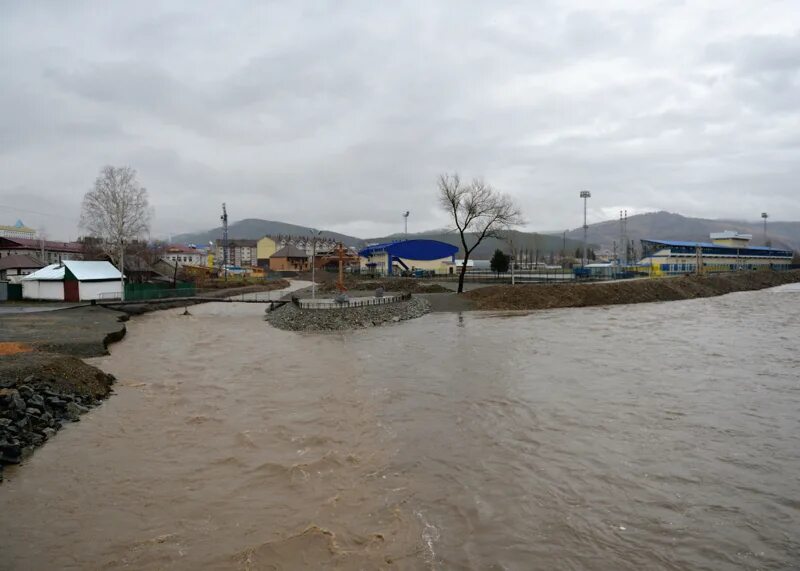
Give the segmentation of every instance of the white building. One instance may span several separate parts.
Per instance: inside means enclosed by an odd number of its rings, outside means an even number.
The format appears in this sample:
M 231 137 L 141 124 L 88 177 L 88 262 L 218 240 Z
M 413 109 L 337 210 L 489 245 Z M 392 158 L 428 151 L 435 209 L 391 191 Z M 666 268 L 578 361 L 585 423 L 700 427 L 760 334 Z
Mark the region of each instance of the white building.
M 177 264 L 179 267 L 188 266 L 208 266 L 208 254 L 202 250 L 188 246 L 178 245 L 172 245 L 167 247 L 162 258 L 173 265 Z
M 35 239 L 36 235 L 36 231 L 34 229 L 26 227 L 20 219 L 12 226 L 4 225 L 0 225 L 0 237 L 31 239 Z
M 79 261 L 67 260 L 60 264 L 52 264 L 22 278 L 23 299 L 79 302 L 77 301 L 121 299 L 122 289 L 121 274 L 113 265 L 106 261 Z

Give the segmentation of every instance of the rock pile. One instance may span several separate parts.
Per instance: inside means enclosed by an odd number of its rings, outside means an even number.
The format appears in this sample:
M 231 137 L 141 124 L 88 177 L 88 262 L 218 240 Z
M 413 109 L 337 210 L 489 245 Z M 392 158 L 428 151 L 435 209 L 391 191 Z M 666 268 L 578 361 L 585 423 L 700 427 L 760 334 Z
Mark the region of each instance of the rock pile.
M 426 300 L 419 298 L 413 298 L 408 301 L 390 304 L 361 307 L 345 307 L 338 309 L 301 309 L 290 302 L 277 309 L 268 312 L 265 319 L 273 326 L 282 329 L 294 331 L 337 331 L 377 326 L 387 323 L 392 323 L 420 317 L 430 311 L 430 305 Z
M 33 449 L 53 437 L 65 422 L 75 422 L 80 420 L 80 415 L 100 402 L 94 395 L 71 393 L 33 376 L 29 376 L 17 385 L 12 381 L 0 382 L 0 442 L 0 482 L 3 478 L 2 473 L 3 465 L 16 464 L 32 453 Z M 113 382 L 113 376 L 107 375 L 107 383 Z

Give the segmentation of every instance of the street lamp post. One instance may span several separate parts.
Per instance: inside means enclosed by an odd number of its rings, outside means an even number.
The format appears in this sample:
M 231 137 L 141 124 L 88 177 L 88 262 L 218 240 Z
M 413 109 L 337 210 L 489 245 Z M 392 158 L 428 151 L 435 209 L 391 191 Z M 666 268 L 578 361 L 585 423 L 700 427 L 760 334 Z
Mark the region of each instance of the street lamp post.
M 588 257 L 588 243 L 587 238 L 588 234 L 587 215 L 587 201 L 591 196 L 591 192 L 585 190 L 580 192 L 580 196 L 584 201 L 584 222 L 583 226 L 584 236 L 584 240 L 583 255 L 581 267 L 585 267 L 586 261 Z
M 410 211 L 406 211 L 403 213 L 404 221 L 404 239 L 407 240 L 408 238 L 408 218 L 410 214 Z
M 768 213 L 764 212 L 762 212 L 761 217 L 763 218 L 764 222 L 764 238 L 765 244 L 766 246 L 770 246 L 769 242 L 767 238 L 767 225 Z

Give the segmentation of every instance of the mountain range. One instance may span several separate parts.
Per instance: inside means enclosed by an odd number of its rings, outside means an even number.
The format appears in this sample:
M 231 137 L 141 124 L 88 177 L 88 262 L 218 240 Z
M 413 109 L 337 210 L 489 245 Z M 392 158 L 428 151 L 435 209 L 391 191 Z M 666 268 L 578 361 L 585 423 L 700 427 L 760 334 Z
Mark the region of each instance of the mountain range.
M 763 222 L 692 218 L 669 212 L 661 211 L 630 216 L 627 221 L 627 237 L 638 245 L 640 239 L 668 239 L 698 241 L 709 241 L 709 233 L 727 230 L 735 230 L 753 235 L 752 245 L 765 245 Z M 570 253 L 582 245 L 583 237 L 583 228 L 577 228 L 564 233 L 540 233 L 516 231 L 505 232 L 506 239 L 486 238 L 473 253 L 473 258 L 488 259 L 497 248 L 508 252 L 512 246 L 518 250 L 528 250 L 532 257 L 537 251 L 542 258 L 552 252 L 558 253 L 563 249 Z M 266 235 L 311 236 L 312 228 L 283 222 L 257 219 L 246 219 L 229 224 L 229 239 L 258 239 Z M 359 248 L 371 243 L 378 243 L 406 238 L 421 238 L 438 240 L 459 246 L 459 256 L 463 255 L 459 237 L 456 232 L 440 229 L 406 235 L 396 234 L 365 239 L 329 231 L 322 231 L 321 236 L 342 242 L 346 246 Z M 620 220 L 611 220 L 589 225 L 588 230 L 588 241 L 592 247 L 610 251 L 620 240 Z M 800 250 L 800 222 L 776 222 L 768 222 L 767 235 L 773 246 Z M 172 238 L 174 243 L 203 245 L 222 237 L 222 228 L 218 227 L 208 231 L 176 235 Z
M 664 211 L 660 211 L 632 216 L 627 219 L 627 232 L 628 240 L 633 240 L 638 248 L 639 240 L 646 239 L 701 241 L 709 242 L 709 233 L 732 230 L 753 235 L 751 245 L 763 247 L 768 239 L 773 246 L 795 250 L 800 250 L 800 222 L 768 222 L 765 240 L 763 221 L 755 222 L 735 220 L 694 218 Z M 589 225 L 587 233 L 589 242 L 604 250 L 612 250 L 615 242 L 620 243 L 620 220 L 611 220 Z M 567 238 L 583 240 L 583 228 L 576 228 L 566 233 Z
M 567 251 L 574 251 L 582 242 L 568 237 L 565 242 L 562 236 L 516 231 L 505 232 L 509 239 L 486 238 L 472 254 L 473 258 L 489 259 L 497 248 L 509 252 L 511 243 L 516 250 L 528 250 L 532 257 L 537 251 L 541 257 L 553 252 L 558 253 L 566 243 Z M 228 239 L 258 239 L 266 235 L 311 236 L 313 231 L 310 227 L 276 221 L 257 219 L 246 219 L 229 224 Z M 435 230 L 405 235 L 395 234 L 365 239 L 329 231 L 322 231 L 321 236 L 342 242 L 346 246 L 360 248 L 370 244 L 386 242 L 408 238 L 439 240 L 459 247 L 459 256 L 463 256 L 459 234 L 443 229 Z M 172 237 L 172 243 L 203 245 L 222 238 L 223 230 L 221 226 L 207 231 L 176 235 Z
M 229 224 L 228 239 L 259 239 L 265 236 L 311 236 L 314 230 L 309 227 L 277 221 L 258 219 L 245 219 Z M 223 228 L 219 226 L 210 230 L 176 235 L 172 237 L 172 242 L 178 244 L 194 244 L 200 246 L 207 244 L 223 237 Z M 323 230 L 320 235 L 325 238 L 340 241 L 346 246 L 361 247 L 365 245 L 365 241 L 362 239 L 334 232 Z

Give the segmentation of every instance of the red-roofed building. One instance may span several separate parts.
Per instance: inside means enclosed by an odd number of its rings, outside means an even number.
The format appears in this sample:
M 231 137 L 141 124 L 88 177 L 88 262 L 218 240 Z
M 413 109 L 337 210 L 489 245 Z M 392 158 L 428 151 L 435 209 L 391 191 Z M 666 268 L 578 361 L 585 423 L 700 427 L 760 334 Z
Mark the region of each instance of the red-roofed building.
M 55 241 L 19 238 L 0 237 L 0 258 L 12 255 L 27 255 L 46 264 L 58 263 L 67 260 L 81 260 L 83 249 L 81 244 L 77 242 L 59 242 Z

